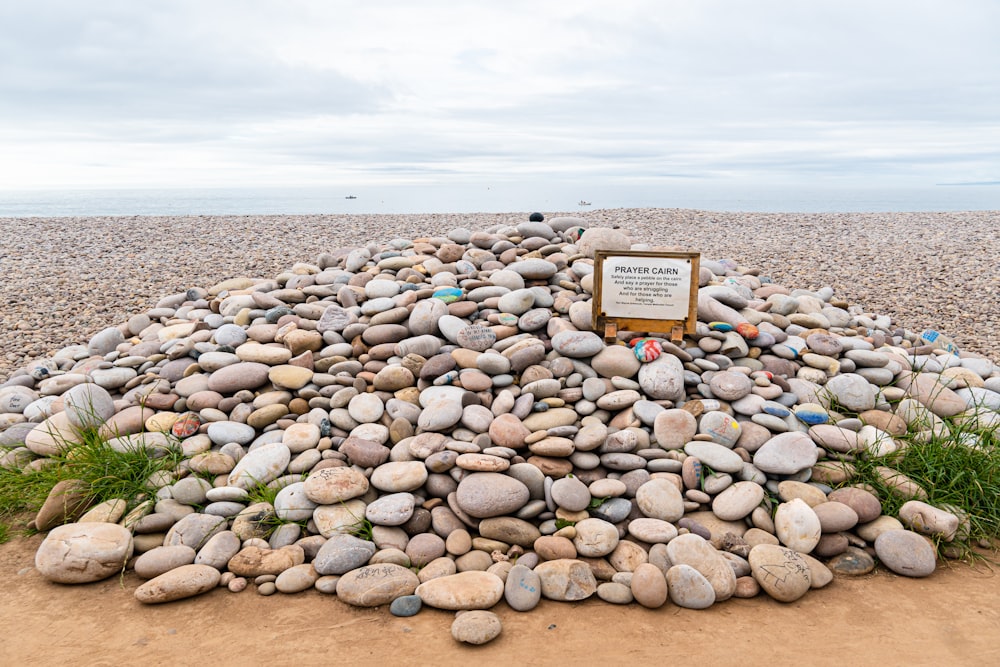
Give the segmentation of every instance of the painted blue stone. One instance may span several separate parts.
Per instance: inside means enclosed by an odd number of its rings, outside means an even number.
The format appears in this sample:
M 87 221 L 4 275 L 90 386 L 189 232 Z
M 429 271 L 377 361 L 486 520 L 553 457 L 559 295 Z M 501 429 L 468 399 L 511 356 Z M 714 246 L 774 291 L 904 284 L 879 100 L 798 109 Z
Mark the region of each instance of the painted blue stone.
M 447 303 L 452 303 L 462 298 L 463 293 L 460 288 L 446 287 L 445 288 L 441 288 L 435 291 L 432 296 Z
M 762 408 L 765 413 L 781 418 L 789 416 L 791 412 L 788 408 L 778 403 L 768 401 L 763 404 Z
M 390 605 L 390 613 L 395 616 L 400 617 L 410 617 L 416 615 L 421 609 L 422 605 L 422 601 L 420 597 L 416 595 L 407 595 L 394 599 Z
M 726 322 L 717 322 L 719 321 L 709 323 L 709 328 L 716 331 L 725 332 L 734 331 L 734 326 Z
M 829 421 L 829 415 L 824 412 L 813 410 L 803 409 L 795 410 L 795 416 L 802 422 L 808 425 L 815 425 L 824 424 Z

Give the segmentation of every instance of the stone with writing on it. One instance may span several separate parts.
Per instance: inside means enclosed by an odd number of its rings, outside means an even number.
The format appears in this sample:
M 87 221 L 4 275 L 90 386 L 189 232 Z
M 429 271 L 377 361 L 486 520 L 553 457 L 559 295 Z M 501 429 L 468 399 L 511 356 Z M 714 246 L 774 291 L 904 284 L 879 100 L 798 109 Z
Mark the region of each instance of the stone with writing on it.
M 133 551 L 132 535 L 129 530 L 116 524 L 104 523 L 71 523 L 53 528 L 40 545 L 35 556 L 35 567 L 43 577 L 50 581 L 66 584 L 87 583 L 103 580 L 123 570 Z
M 739 438 L 742 431 L 740 424 L 729 414 L 719 410 L 704 412 L 699 421 L 698 432 L 711 438 L 712 443 L 731 449 Z
M 187 564 L 168 571 L 144 583 L 137 588 L 134 594 L 137 601 L 144 604 L 156 604 L 183 599 L 206 593 L 218 587 L 221 576 L 220 571 L 208 565 L 196 564 Z
M 421 599 L 424 604 L 435 608 L 455 611 L 460 610 L 488 609 L 496 604 L 504 595 L 504 582 L 499 577 L 491 573 L 479 570 L 470 570 L 450 575 L 438 577 L 424 582 L 417 587 L 415 592 Z
M 384 563 L 376 565 L 366 565 L 343 574 L 337 584 L 337 594 L 339 599 L 354 606 L 365 607 L 373 607 L 387 604 L 400 597 L 413 594 L 420 582 L 416 574 L 409 569 L 397 564 Z
M 799 554 L 807 564 L 810 570 L 810 585 L 812 589 L 823 588 L 833 581 L 833 574 L 829 568 L 822 562 L 813 556 L 806 554 Z
M 558 601 L 578 601 L 588 598 L 597 591 L 597 581 L 593 571 L 588 564 L 576 559 L 555 559 L 538 564 L 534 569 L 540 580 L 542 594 L 545 598 Z
M 363 495 L 369 490 L 369 481 L 362 472 L 350 467 L 334 467 L 321 469 L 311 473 L 304 482 L 303 490 L 309 500 L 320 505 L 336 505 Z
M 537 573 L 523 565 L 515 564 L 507 574 L 504 590 L 504 598 L 508 605 L 516 611 L 530 611 L 538 605 L 541 597 L 541 582 Z
M 758 544 L 752 548 L 748 558 L 753 576 L 768 595 L 777 600 L 784 602 L 792 602 L 803 596 L 811 587 L 810 568 L 802 556 L 792 549 L 766 544 Z
M 483 352 L 491 348 L 496 343 L 496 333 L 490 328 L 479 324 L 475 324 L 463 328 L 459 331 L 456 337 L 459 345 L 464 348 L 476 351 Z
M 457 641 L 474 645 L 486 644 L 496 638 L 502 632 L 502 625 L 498 616 L 493 612 L 482 610 L 473 610 L 459 613 L 453 622 L 451 628 L 452 637 Z

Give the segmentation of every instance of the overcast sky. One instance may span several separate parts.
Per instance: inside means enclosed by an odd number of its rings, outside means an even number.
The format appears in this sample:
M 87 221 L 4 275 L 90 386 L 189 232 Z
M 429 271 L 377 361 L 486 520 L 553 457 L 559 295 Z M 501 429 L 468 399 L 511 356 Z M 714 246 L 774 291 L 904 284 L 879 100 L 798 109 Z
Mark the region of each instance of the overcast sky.
M 0 188 L 485 182 L 491 180 L 597 179 L 630 183 L 700 179 L 746 183 L 830 182 L 899 185 L 1000 181 L 1000 3 L 995 0 L 784 0 L 570 0 L 228 1 L 0 0 Z

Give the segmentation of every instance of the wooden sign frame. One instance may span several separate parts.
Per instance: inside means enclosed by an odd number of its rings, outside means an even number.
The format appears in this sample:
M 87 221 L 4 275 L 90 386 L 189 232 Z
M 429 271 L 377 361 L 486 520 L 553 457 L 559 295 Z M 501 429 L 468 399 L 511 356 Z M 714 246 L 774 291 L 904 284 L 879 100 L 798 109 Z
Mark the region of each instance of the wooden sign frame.
M 616 251 L 597 250 L 595 254 L 595 264 L 592 320 L 594 330 L 603 334 L 606 340 L 613 340 L 620 331 L 654 332 L 669 334 L 672 341 L 679 342 L 685 333 L 694 334 L 697 317 L 698 280 L 700 267 L 700 252 Z M 657 310 L 670 313 L 673 317 L 644 317 L 644 310 L 654 314 Z M 628 303 L 613 300 L 621 297 L 624 291 Z M 604 275 L 608 267 L 615 273 L 612 277 Z M 686 272 L 688 284 L 682 284 Z

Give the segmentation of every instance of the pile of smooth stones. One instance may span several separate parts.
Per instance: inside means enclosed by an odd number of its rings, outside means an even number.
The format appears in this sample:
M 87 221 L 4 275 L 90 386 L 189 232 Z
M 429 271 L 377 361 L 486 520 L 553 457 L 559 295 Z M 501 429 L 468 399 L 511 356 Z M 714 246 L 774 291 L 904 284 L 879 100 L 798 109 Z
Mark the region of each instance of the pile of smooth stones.
M 88 508 L 87 489 L 70 479 L 57 485 L 32 524 L 48 534 L 35 555 L 37 571 L 52 582 L 85 583 L 116 575 L 125 565 L 146 581 L 134 591 L 139 602 L 162 603 L 225 588 L 236 593 L 252 585 L 263 595 L 316 589 L 359 607 L 387 605 L 396 616 L 415 615 L 423 605 L 458 612 L 451 632 L 460 642 L 483 643 L 500 634 L 500 618 L 489 610 L 503 600 L 514 611 L 530 611 L 540 600 L 577 601 L 595 595 L 610 603 L 703 609 L 734 596 L 792 601 L 840 576 L 871 572 L 877 561 L 896 574 L 929 576 L 938 562 L 932 540 L 953 541 L 968 525 L 956 508 L 930 506 L 924 489 L 889 466 L 877 469 L 894 491 L 909 499 L 896 516 L 885 515 L 873 489 L 851 483 L 855 460 L 886 455 L 959 424 L 985 428 L 1000 424 L 1000 368 L 987 358 L 964 354 L 835 297 L 832 289 L 789 289 L 731 261 L 700 259 L 697 331 L 674 344 L 664 334 L 622 333 L 610 343 L 591 328 L 595 250 L 657 250 L 611 228 L 590 228 L 580 218 L 532 216 L 520 224 L 323 253 L 314 264 L 299 263 L 272 279 L 237 278 L 165 297 L 153 309 L 17 371 L 0 389 L 0 464 L 31 471 L 79 441 L 81 429 L 98 428 L 114 449 L 145 449 L 152 458 L 179 446 L 185 459 L 172 473 L 155 475 L 147 500 L 115 499 Z

